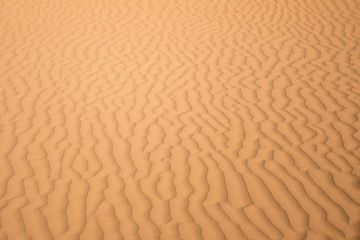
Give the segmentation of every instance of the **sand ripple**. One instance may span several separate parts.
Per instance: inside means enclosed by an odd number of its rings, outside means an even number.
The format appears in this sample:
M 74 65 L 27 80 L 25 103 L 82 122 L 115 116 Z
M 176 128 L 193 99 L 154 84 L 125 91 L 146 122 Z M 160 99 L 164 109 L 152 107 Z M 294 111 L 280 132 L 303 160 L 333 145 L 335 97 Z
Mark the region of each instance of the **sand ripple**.
M 355 0 L 268 0 L 107 0 L 61 0 L 9 1 L 1 0 L 0 8 L 0 240 L 134 240 L 165 240 L 278 239 L 293 240 L 360 239 L 360 16 L 359 2 Z

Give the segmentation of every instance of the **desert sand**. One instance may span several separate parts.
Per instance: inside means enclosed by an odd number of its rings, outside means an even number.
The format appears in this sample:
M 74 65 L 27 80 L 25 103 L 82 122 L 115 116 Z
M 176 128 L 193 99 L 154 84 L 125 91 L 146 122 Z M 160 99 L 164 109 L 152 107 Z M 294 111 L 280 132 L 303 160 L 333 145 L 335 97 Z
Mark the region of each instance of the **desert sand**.
M 360 2 L 355 0 L 152 0 L 0 0 L 0 240 L 225 240 L 262 239 L 315 240 L 360 239 Z

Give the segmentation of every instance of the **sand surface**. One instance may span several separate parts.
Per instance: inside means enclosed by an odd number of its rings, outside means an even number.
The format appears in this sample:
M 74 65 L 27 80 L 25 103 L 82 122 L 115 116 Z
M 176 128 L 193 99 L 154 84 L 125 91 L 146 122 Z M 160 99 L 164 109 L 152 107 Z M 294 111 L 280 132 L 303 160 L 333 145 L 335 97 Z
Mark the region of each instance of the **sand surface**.
M 360 239 L 360 0 L 67 0 L 0 0 L 0 240 L 181 240 L 233 240 L 252 239 L 317 240 Z

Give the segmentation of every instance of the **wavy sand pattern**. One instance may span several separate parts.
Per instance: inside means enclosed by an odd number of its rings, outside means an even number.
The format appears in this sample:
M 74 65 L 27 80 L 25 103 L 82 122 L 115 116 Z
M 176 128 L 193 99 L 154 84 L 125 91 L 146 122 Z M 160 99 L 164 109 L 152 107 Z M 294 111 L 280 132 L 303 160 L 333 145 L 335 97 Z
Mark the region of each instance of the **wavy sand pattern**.
M 360 239 L 360 2 L 356 0 L 207 0 L 56 0 L 14 1 L 0 0 L 0 240 L 118 240 L 168 240 L 315 239 Z

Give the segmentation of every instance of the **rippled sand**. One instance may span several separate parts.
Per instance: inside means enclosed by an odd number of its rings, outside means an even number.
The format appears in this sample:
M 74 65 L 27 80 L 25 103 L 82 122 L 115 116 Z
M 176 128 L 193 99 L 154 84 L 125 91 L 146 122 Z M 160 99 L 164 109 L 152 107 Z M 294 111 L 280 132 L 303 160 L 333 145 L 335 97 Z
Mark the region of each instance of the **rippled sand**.
M 252 239 L 317 240 L 360 239 L 360 2 L 356 0 L 142 0 L 0 0 L 0 240 L 176 240 L 233 240 Z

